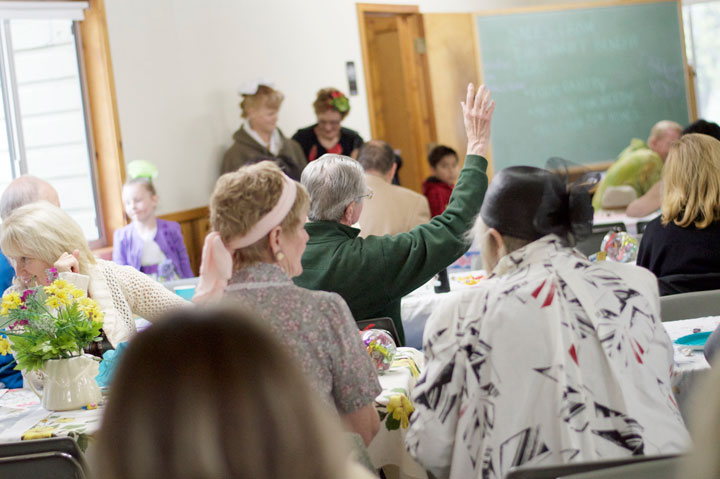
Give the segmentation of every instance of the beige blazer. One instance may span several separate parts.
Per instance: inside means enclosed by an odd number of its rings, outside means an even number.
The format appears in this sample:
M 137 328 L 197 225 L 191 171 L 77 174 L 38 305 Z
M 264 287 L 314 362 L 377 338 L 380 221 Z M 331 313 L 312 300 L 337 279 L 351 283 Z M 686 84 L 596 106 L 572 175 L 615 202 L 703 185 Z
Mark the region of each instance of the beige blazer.
M 430 218 L 429 206 L 426 197 L 409 189 L 390 184 L 381 177 L 366 173 L 366 184 L 373 192 L 372 199 L 364 198 L 363 203 L 363 209 L 358 222 L 361 230 L 360 237 L 366 237 L 373 234 L 379 236 L 387 234 L 394 235 L 402 232 L 406 232 L 418 225 L 429 222 Z

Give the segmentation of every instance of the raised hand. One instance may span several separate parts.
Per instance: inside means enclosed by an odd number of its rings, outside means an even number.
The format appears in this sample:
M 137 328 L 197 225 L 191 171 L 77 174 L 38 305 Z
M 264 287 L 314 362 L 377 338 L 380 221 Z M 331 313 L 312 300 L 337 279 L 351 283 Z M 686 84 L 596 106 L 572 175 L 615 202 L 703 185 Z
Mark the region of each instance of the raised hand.
M 467 154 L 486 156 L 489 147 L 491 122 L 495 106 L 494 100 L 490 100 L 490 92 L 482 84 L 475 94 L 474 86 L 471 82 L 468 86 L 466 101 L 461 102 L 463 111 L 464 121 L 468 143 Z

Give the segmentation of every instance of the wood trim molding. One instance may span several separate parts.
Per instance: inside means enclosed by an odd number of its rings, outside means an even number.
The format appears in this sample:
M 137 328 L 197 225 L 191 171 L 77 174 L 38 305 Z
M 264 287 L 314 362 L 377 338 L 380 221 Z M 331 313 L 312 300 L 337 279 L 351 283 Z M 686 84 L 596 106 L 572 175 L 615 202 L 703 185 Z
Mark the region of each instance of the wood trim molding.
M 85 12 L 85 20 L 79 22 L 82 40 L 82 47 L 92 128 L 96 155 L 96 168 L 105 235 L 108 245 L 112 245 L 113 231 L 125 225 L 121 196 L 125 172 L 118 112 L 105 9 L 104 0 L 89 0 L 89 7 Z
M 357 11 L 359 18 L 364 13 L 396 13 L 419 13 L 419 7 L 416 5 L 406 5 L 384 4 L 360 3 L 356 4 Z
M 193 272 L 197 275 L 200 267 L 204 242 L 206 236 L 210 229 L 209 218 L 209 208 L 205 206 L 188 210 L 161 215 L 158 218 L 176 222 L 180 224 L 181 229 Z
M 172 221 L 180 223 L 190 221 L 196 220 L 202 218 L 209 218 L 209 207 L 205 206 L 188 210 L 160 215 L 159 214 L 159 218 L 168 221 Z
M 589 1 L 577 3 L 546 5 L 527 7 L 516 7 L 503 9 L 482 11 L 475 12 L 476 15 L 483 16 L 488 16 L 527 13 L 535 13 L 548 11 L 569 10 L 607 7 L 649 3 L 676 2 L 679 0 L 603 0 L 599 1 Z
M 683 61 L 685 73 L 685 81 L 687 105 L 689 118 L 690 123 L 698 120 L 697 100 L 696 89 L 696 83 L 695 79 L 696 73 L 694 68 L 689 65 L 687 57 L 687 49 L 686 49 L 684 25 L 682 11 L 682 1 L 677 1 L 677 6 L 682 52 Z

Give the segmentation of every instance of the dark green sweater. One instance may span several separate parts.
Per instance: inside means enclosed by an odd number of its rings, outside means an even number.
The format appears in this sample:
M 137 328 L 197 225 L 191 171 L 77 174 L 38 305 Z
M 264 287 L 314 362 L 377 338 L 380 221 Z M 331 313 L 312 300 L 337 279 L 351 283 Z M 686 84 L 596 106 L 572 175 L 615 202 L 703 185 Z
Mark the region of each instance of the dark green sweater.
M 310 238 L 302 258 L 303 274 L 293 279 L 297 285 L 310 289 L 336 292 L 344 298 L 356 320 L 389 316 L 396 325 L 402 344 L 404 339 L 400 310 L 401 298 L 425 283 L 463 254 L 469 247 L 464 238 L 480 208 L 488 185 L 486 172 L 487 162 L 482 156 L 468 155 L 446 210 L 428 223 L 416 227 L 409 232 L 395 235 L 359 237 L 359 230 L 336 222 L 320 221 L 305 224 Z

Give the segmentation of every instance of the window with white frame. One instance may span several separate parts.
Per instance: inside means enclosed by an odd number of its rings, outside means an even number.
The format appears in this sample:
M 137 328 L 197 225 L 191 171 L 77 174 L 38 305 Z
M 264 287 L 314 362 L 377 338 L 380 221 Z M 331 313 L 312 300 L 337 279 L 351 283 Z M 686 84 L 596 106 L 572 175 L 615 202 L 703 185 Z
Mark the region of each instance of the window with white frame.
M 720 123 L 720 0 L 693 1 L 683 0 L 683 14 L 688 62 L 695 72 L 696 99 L 698 110 L 698 116 L 709 121 Z
M 23 174 L 31 174 L 47 180 L 57 189 L 62 208 L 80 224 L 88 240 L 94 245 L 103 242 L 103 232 L 92 158 L 93 153 L 89 118 L 85 96 L 79 34 L 75 22 L 82 19 L 82 9 L 88 7 L 86 2 L 0 2 L 0 180 L 0 192 L 14 178 Z

